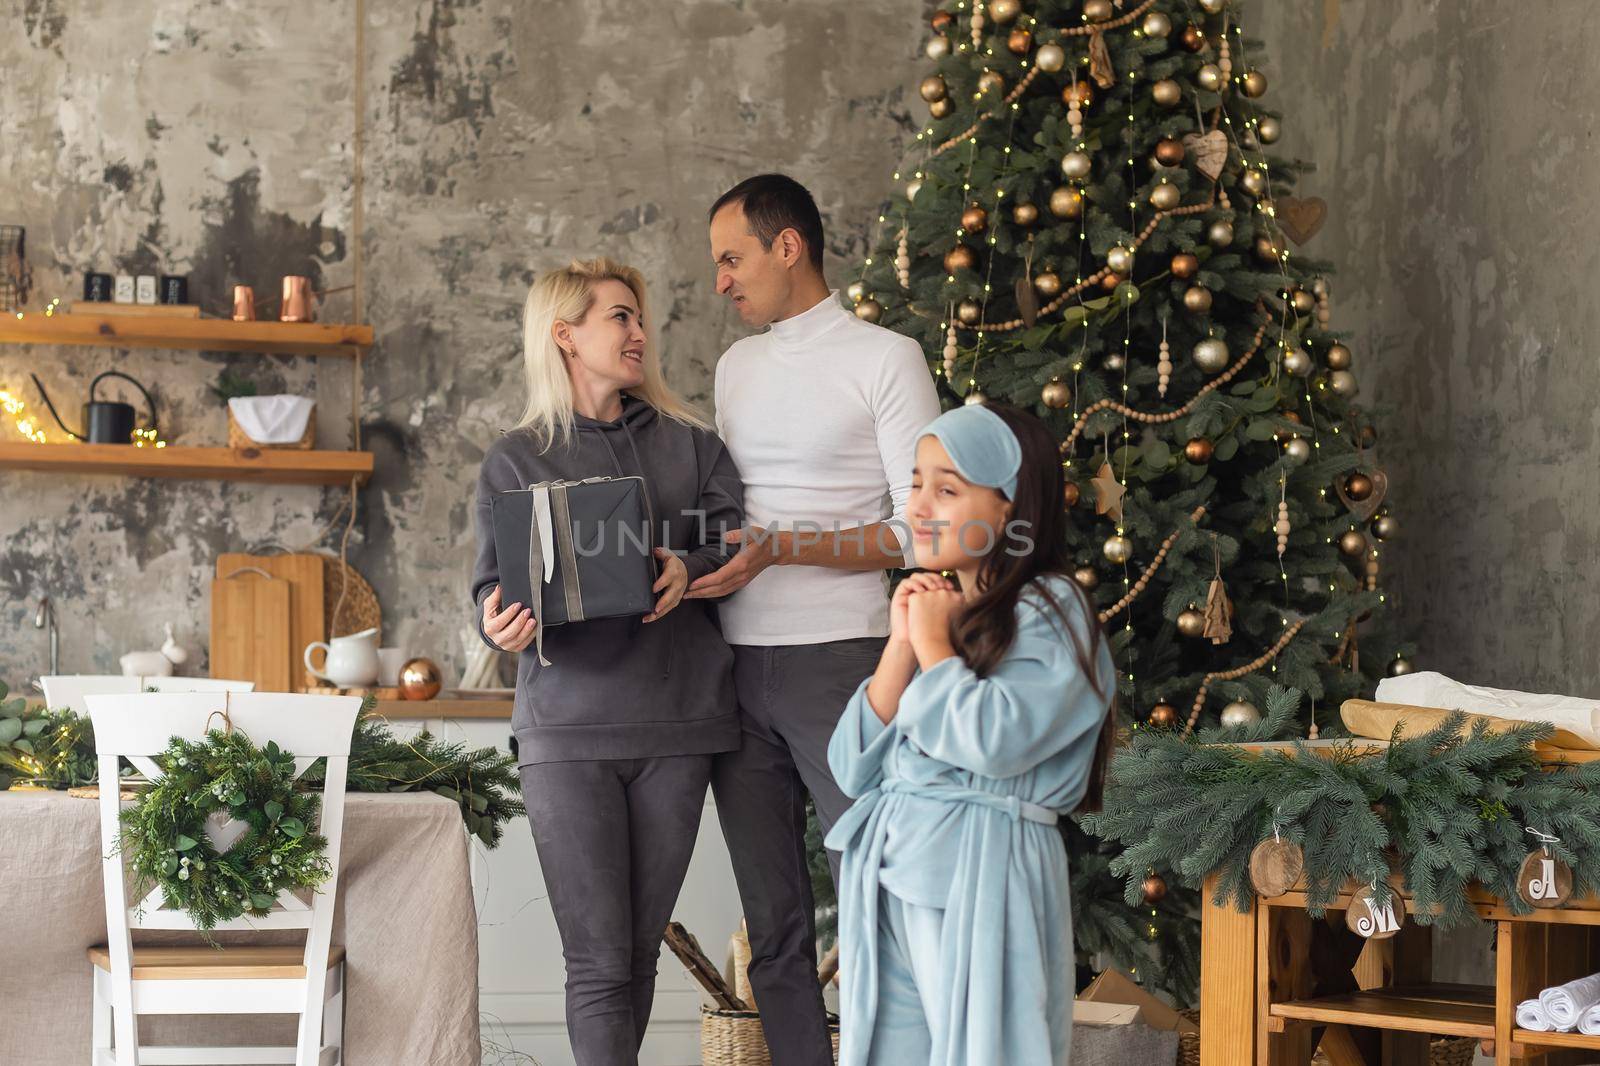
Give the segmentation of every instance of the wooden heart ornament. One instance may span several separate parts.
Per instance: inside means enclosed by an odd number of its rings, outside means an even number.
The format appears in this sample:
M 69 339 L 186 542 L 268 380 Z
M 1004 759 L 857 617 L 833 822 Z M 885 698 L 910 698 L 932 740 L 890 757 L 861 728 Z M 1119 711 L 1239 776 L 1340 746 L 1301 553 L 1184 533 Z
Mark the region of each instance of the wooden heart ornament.
M 1283 232 L 1299 245 L 1304 245 L 1320 231 L 1326 219 L 1328 209 L 1326 201 L 1319 197 L 1302 198 L 1282 197 L 1276 200 L 1276 218 Z
M 1336 494 L 1358 522 L 1366 522 L 1373 516 L 1385 498 L 1388 483 L 1386 475 L 1382 470 L 1361 470 L 1372 482 L 1372 492 L 1363 500 L 1357 501 L 1349 497 L 1346 491 L 1344 478 L 1340 478 L 1335 481 Z
M 1203 135 L 1191 133 L 1181 138 L 1186 152 L 1194 161 L 1195 168 L 1211 180 L 1216 181 L 1224 169 L 1228 154 L 1228 143 L 1226 135 L 1221 130 L 1214 130 Z

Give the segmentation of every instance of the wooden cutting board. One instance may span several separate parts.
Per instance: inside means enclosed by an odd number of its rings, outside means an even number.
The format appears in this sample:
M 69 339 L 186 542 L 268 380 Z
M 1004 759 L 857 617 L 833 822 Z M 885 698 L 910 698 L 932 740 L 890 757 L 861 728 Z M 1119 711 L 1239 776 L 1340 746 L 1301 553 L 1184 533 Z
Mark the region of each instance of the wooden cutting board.
M 257 691 L 290 692 L 290 584 L 286 580 L 252 572 L 235 573 L 212 582 L 210 668 L 212 677 L 254 681 Z
M 314 554 L 251 555 L 240 553 L 228 553 L 218 556 L 216 576 L 220 579 L 244 567 L 255 567 L 289 583 L 289 614 L 288 667 L 291 690 L 298 691 L 304 687 L 325 684 L 305 669 L 302 653 L 308 644 L 326 639 L 324 600 L 324 559 Z

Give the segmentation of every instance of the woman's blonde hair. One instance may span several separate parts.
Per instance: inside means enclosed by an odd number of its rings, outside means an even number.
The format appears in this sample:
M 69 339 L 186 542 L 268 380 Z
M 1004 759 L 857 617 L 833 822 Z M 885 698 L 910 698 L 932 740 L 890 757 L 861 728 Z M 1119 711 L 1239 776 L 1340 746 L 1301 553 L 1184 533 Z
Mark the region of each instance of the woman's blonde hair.
M 530 428 L 543 449 L 570 439 L 574 423 L 572 387 L 563 355 L 554 337 L 554 323 L 581 324 L 594 303 L 596 286 L 607 279 L 624 283 L 634 294 L 647 338 L 643 359 L 644 383 L 623 391 L 653 406 L 660 415 L 703 429 L 710 429 L 706 419 L 665 383 L 646 306 L 646 286 L 639 270 L 605 257 L 573 261 L 568 266 L 546 272 L 532 284 L 524 306 L 524 358 L 528 391 L 527 404 L 516 428 Z

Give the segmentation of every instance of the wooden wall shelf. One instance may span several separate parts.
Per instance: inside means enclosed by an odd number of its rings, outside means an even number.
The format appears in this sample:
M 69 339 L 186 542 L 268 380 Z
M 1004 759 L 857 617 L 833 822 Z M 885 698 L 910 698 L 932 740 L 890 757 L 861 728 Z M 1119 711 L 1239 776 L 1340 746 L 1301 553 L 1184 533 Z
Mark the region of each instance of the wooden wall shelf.
M 454 698 L 442 697 L 428 700 L 378 700 L 373 713 L 396 720 L 445 718 L 466 719 L 510 719 L 512 708 L 512 699 L 470 698 Z
M 373 329 L 370 325 L 265 321 L 237 322 L 227 319 L 195 319 L 166 316 L 135 316 L 113 313 L 65 313 L 50 315 L 32 312 L 19 318 L 14 315 L 0 316 L 0 343 L 84 345 L 307 355 L 354 355 L 373 345 Z
M 281 484 L 347 485 L 353 475 L 361 485 L 368 481 L 375 465 L 372 452 L 356 451 L 196 447 L 169 446 L 162 449 L 108 444 L 41 444 L 30 442 L 0 442 L 0 469 L 21 469 L 52 472 L 189 479 L 219 479 Z

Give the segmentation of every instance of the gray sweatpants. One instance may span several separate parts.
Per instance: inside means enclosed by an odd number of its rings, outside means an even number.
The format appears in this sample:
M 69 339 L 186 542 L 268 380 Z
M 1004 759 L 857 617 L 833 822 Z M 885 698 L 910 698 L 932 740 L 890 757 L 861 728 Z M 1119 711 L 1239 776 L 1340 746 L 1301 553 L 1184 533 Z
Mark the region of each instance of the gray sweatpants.
M 809 791 L 825 833 L 853 802 L 836 786 L 827 762 L 827 747 L 845 704 L 861 681 L 873 672 L 886 642 L 883 638 L 860 638 L 816 644 L 772 647 L 735 645 L 734 683 L 742 719 L 741 749 L 713 756 L 712 787 L 748 925 L 752 957 L 749 976 L 774 1066 L 832 1066 L 833 1061 L 817 967 L 814 909 L 805 848 L 805 796 Z M 838 884 L 840 856 L 828 851 L 833 880 Z
M 569 1039 L 577 1066 L 625 1066 L 636 1063 L 650 1014 L 661 944 L 695 846 L 712 759 L 710 754 L 637 759 L 552 762 L 521 766 L 523 793 L 566 964 L 566 1019 Z

